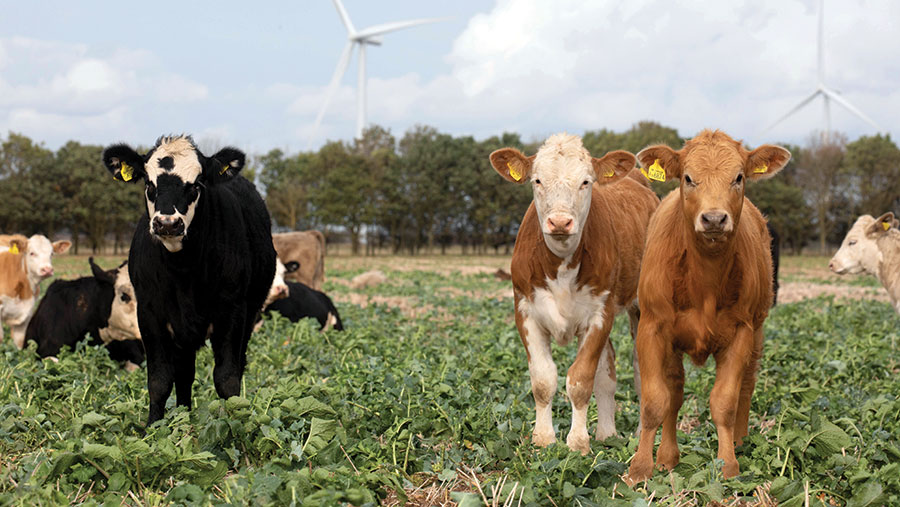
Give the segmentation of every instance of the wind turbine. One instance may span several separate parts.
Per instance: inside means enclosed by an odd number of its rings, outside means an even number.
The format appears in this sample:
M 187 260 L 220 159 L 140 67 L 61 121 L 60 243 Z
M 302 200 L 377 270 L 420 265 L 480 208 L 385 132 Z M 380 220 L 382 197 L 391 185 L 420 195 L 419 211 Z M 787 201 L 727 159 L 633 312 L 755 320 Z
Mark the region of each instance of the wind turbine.
M 348 32 L 348 40 L 341 55 L 327 90 L 324 102 L 316 118 L 310 141 L 320 125 L 328 105 L 349 65 L 351 56 L 354 46 L 358 46 L 358 59 L 359 63 L 357 87 L 357 119 L 356 138 L 361 138 L 366 122 L 366 45 L 380 46 L 382 42 L 381 36 L 387 33 L 406 28 L 440 21 L 446 18 L 428 18 L 408 20 L 382 24 L 373 26 L 357 31 L 354 26 L 340 0 L 332 0 Z
M 831 127 L 830 100 L 833 100 L 875 128 L 880 130 L 879 126 L 870 118 L 835 91 L 827 86 L 824 81 L 823 21 L 824 0 L 819 1 L 818 22 L 817 87 L 813 92 L 793 108 L 764 130 L 763 133 L 768 131 L 801 109 L 817 97 L 822 96 L 824 103 L 825 129 L 825 140 L 829 139 Z

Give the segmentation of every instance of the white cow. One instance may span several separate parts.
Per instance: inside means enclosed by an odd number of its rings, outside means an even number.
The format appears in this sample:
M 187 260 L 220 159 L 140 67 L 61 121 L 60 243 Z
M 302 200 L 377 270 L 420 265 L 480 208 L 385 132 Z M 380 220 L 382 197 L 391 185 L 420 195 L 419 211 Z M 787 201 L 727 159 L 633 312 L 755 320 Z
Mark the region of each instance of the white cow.
M 829 268 L 838 275 L 868 273 L 876 276 L 888 292 L 895 310 L 900 314 L 900 231 L 898 231 L 898 221 L 890 211 L 877 219 L 869 215 L 860 216 L 845 237 L 840 248 L 829 262 Z

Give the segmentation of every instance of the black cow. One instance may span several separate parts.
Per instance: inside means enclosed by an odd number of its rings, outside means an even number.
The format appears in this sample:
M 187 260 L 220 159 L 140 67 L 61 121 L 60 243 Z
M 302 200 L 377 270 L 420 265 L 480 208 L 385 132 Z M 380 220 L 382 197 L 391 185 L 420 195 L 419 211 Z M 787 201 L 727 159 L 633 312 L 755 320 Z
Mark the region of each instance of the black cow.
M 115 282 L 118 270 L 124 266 L 110 271 L 105 271 L 93 262 L 93 258 L 88 258 L 93 275 L 69 281 L 59 280 L 53 282 L 40 302 L 26 330 L 26 339 L 36 342 L 38 346 L 37 352 L 42 357 L 56 356 L 63 346 L 73 346 L 89 333 L 92 337 L 91 345 L 102 344 L 98 329 L 107 327 L 115 294 Z M 144 359 L 143 348 L 139 340 L 129 340 L 121 342 L 112 342 L 107 347 L 113 360 L 128 361 L 138 366 Z
M 777 305 L 777 297 L 779 286 L 778 274 L 779 268 L 780 246 L 780 237 L 776 230 L 775 230 L 768 221 L 766 225 L 771 238 L 770 248 L 773 265 L 773 299 L 772 306 Z
M 143 156 L 124 144 L 113 145 L 103 150 L 103 163 L 116 179 L 127 181 L 144 180 L 145 212 L 139 221 L 131 245 L 128 266 L 138 305 L 138 322 L 147 356 L 148 386 L 150 401 L 148 424 L 163 418 L 166 401 L 175 385 L 177 405 L 191 407 L 191 389 L 195 374 L 195 354 L 209 335 L 214 355 L 213 379 L 218 396 L 225 398 L 239 394 L 250 333 L 273 279 L 276 257 L 272 242 L 270 218 L 264 203 L 253 184 L 238 174 L 244 166 L 245 154 L 235 148 L 225 148 L 210 157 L 204 156 L 189 136 L 164 136 Z
M 313 289 L 301 283 L 287 281 L 289 295 L 285 298 L 276 300 L 267 306 L 264 313 L 268 316 L 272 311 L 276 311 L 294 323 L 304 318 L 314 318 L 320 323 L 320 329 L 325 327 L 329 319 L 333 317 L 333 328 L 337 330 L 343 330 L 341 319 L 331 299 L 324 293 Z

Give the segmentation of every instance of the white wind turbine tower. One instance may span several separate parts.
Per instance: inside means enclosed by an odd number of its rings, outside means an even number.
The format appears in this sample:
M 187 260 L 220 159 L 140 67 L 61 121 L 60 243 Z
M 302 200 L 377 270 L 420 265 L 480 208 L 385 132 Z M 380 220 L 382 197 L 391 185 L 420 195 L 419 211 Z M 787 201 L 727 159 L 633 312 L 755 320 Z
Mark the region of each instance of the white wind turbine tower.
M 377 25 L 357 31 L 354 27 L 343 5 L 340 0 L 332 0 L 348 32 L 348 41 L 344 48 L 326 93 L 325 99 L 315 121 L 314 126 L 310 139 L 310 145 L 313 137 L 319 127 L 328 105 L 349 65 L 354 45 L 358 47 L 359 57 L 358 55 L 359 64 L 357 88 L 357 119 L 356 138 L 361 138 L 366 122 L 366 45 L 378 46 L 382 44 L 381 36 L 390 32 L 419 25 L 440 21 L 446 18 L 426 18 L 401 21 Z
M 825 140 L 830 138 L 831 125 L 830 102 L 832 100 L 841 105 L 857 116 L 871 125 L 875 128 L 880 130 L 879 126 L 870 118 L 835 91 L 827 86 L 824 81 L 823 21 L 824 0 L 820 0 L 818 15 L 818 38 L 817 87 L 813 92 L 793 108 L 764 130 L 763 133 L 768 131 L 801 109 L 821 94 L 824 102 L 825 130 Z

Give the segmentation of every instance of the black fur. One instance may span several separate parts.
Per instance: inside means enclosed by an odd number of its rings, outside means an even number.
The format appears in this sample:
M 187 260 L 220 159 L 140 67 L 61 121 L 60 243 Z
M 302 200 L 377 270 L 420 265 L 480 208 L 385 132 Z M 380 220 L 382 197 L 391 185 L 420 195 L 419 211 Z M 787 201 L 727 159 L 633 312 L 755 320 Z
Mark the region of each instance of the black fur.
M 313 289 L 301 283 L 286 281 L 289 291 L 289 296 L 275 301 L 266 308 L 264 313 L 268 315 L 273 311 L 277 311 L 283 316 L 293 322 L 297 322 L 301 319 L 311 317 L 316 319 L 320 325 L 320 329 L 326 324 L 328 313 L 334 314 L 336 321 L 334 329 L 343 330 L 342 323 L 338 312 L 330 298 L 322 292 Z
M 253 185 L 238 174 L 244 163 L 244 153 L 227 147 L 212 157 L 206 157 L 198 151 L 204 185 L 201 189 L 194 217 L 183 240 L 183 250 L 172 253 L 150 235 L 147 210 L 137 224 L 131 246 L 128 265 L 138 304 L 138 320 L 147 356 L 148 387 L 150 400 L 148 425 L 164 416 L 165 403 L 175 385 L 177 405 L 191 407 L 191 387 L 194 380 L 196 351 L 205 344 L 209 328 L 215 363 L 213 378 L 217 394 L 224 399 L 239 394 L 246 358 L 246 350 L 254 322 L 268 293 L 275 271 L 275 253 L 271 236 L 271 223 L 265 204 Z
M 107 272 L 95 265 L 92 257 L 89 261 L 94 276 L 81 278 L 69 281 L 59 280 L 53 282 L 40 302 L 26 330 L 26 341 L 31 340 L 38 344 L 38 354 L 42 357 L 56 356 L 62 347 L 67 346 L 72 347 L 88 334 L 93 336 L 92 344 L 102 344 L 97 329 L 107 327 L 115 291 L 115 271 Z M 139 340 L 131 340 L 128 344 L 107 346 L 112 358 L 119 361 L 129 360 L 137 364 L 143 363 L 143 350 Z
M 766 225 L 771 238 L 770 248 L 773 265 L 773 299 L 772 306 L 777 305 L 777 296 L 779 288 L 778 272 L 779 270 L 780 246 L 780 237 L 776 230 L 767 221 Z

